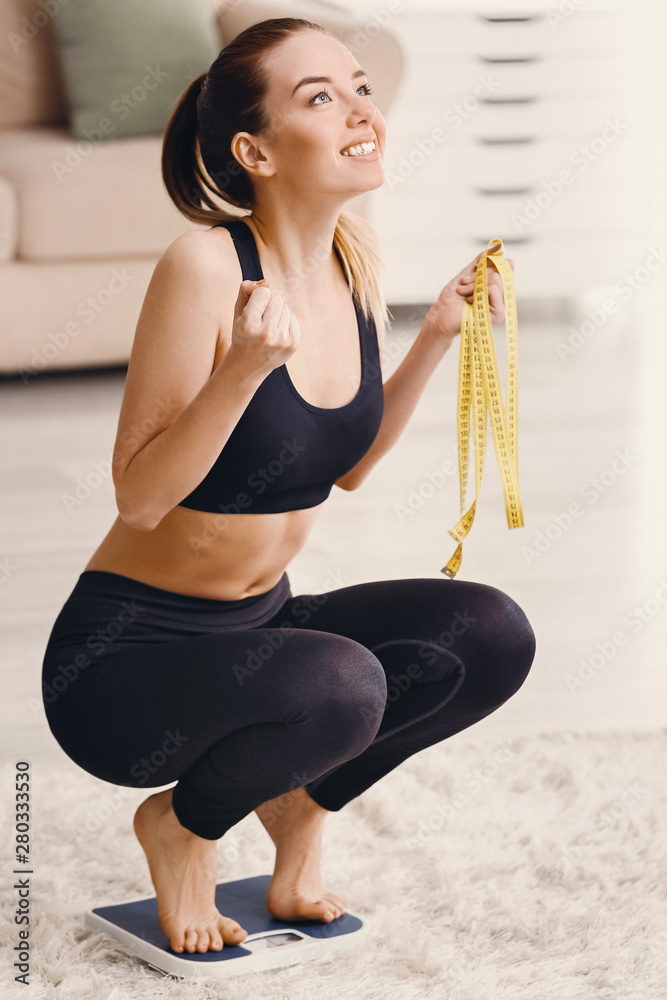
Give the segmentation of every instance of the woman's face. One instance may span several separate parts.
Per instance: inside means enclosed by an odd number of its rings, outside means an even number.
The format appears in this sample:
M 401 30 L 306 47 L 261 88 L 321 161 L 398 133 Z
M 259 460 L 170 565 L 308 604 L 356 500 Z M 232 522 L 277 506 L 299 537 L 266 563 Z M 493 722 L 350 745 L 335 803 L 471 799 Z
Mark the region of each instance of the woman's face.
M 297 31 L 269 54 L 267 64 L 270 82 L 267 99 L 270 128 L 268 134 L 255 137 L 266 161 L 256 160 L 256 165 L 265 164 L 258 174 L 288 180 L 304 194 L 304 189 L 315 190 L 319 195 L 334 194 L 352 195 L 377 188 L 385 182 L 382 161 L 385 147 L 386 122 L 366 90 L 372 83 L 348 49 L 335 39 L 314 30 Z M 374 151 L 360 155 L 346 155 L 342 152 L 352 145 L 370 140 L 375 141 Z M 310 77 L 329 77 L 327 81 L 301 82 Z

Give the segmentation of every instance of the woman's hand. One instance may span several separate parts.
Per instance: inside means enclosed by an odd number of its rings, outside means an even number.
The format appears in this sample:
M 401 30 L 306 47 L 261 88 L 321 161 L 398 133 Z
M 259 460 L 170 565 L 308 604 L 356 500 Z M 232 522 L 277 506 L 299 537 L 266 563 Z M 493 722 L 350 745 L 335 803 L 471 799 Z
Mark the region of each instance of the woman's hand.
M 426 329 L 427 333 L 439 342 L 450 342 L 459 334 L 464 300 L 472 305 L 475 276 L 478 261 L 486 251 L 482 251 L 474 260 L 460 271 L 442 290 L 438 298 L 425 316 L 422 329 Z M 489 308 L 492 323 L 500 323 L 505 319 L 502 279 L 495 267 L 487 259 L 487 280 Z M 514 271 L 514 261 L 511 259 L 504 257 L 508 262 Z
M 280 293 L 271 290 L 268 278 L 257 281 L 246 279 L 242 281 L 235 306 L 230 353 L 243 358 L 249 372 L 260 372 L 266 374 L 283 364 L 292 355 L 299 345 L 301 333 L 298 321 Z

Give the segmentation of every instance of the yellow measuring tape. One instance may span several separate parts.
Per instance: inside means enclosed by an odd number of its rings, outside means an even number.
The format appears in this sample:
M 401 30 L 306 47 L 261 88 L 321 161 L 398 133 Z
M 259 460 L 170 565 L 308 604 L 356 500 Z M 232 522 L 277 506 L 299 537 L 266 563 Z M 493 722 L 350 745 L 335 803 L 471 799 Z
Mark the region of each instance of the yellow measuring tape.
M 461 322 L 457 409 L 458 460 L 459 467 L 461 520 L 448 532 L 459 543 L 454 555 L 440 571 L 452 579 L 458 571 L 462 560 L 462 542 L 472 526 L 481 486 L 485 456 L 487 421 L 490 415 L 494 445 L 503 488 L 508 525 L 509 529 L 524 526 L 518 482 L 517 413 L 517 327 L 515 293 L 512 268 L 503 256 L 504 249 L 501 239 L 492 239 L 477 261 L 472 306 L 464 300 Z M 493 338 L 487 286 L 487 259 L 491 260 L 501 276 L 504 297 L 507 351 L 506 408 L 504 404 Z M 471 410 L 474 444 L 476 497 L 468 511 L 464 513 L 468 471 Z

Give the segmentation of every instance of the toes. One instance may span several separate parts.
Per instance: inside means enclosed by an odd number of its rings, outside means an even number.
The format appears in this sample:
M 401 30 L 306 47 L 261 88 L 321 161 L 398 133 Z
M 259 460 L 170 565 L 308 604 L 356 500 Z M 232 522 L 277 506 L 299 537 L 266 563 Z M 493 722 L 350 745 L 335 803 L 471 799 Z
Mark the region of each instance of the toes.
M 193 929 L 189 929 L 185 931 L 184 940 L 184 947 L 187 952 L 192 953 L 195 951 L 198 937 L 197 931 Z
M 224 920 L 218 921 L 218 926 L 212 926 L 208 929 L 201 929 L 189 928 L 179 937 L 175 936 L 169 941 L 173 951 L 181 953 L 185 951 L 189 953 L 204 953 L 209 950 L 218 951 L 222 950 L 225 944 L 237 944 L 247 936 L 247 933 L 236 921 Z
M 237 944 L 247 936 L 247 931 L 237 922 L 231 919 L 227 919 L 219 922 L 219 929 L 223 939 L 226 943 L 233 944 Z
M 320 901 L 322 908 L 320 919 L 326 922 L 331 922 L 341 915 L 342 910 L 334 903 L 332 899 L 327 897 L 325 900 Z
M 333 914 L 333 919 L 336 919 L 345 912 L 345 904 L 343 899 L 335 893 L 329 891 L 326 895 L 325 900 L 327 907 Z
M 208 951 L 210 940 L 210 936 L 208 932 L 203 930 L 198 931 L 196 950 L 201 953 Z
M 297 920 L 310 919 L 319 920 L 328 923 L 336 919 L 345 912 L 345 903 L 337 894 L 325 891 L 318 897 L 314 898 L 307 893 L 296 893 L 282 897 L 270 893 L 267 902 L 269 912 L 279 920 Z
M 210 932 L 210 949 L 216 951 L 220 951 L 223 947 L 223 940 L 221 936 L 217 930 Z
M 173 926 L 164 926 L 163 924 L 162 928 L 164 932 L 169 939 L 170 948 L 177 953 L 181 953 L 184 951 L 185 941 L 185 937 L 184 932 L 180 928 L 172 930 Z

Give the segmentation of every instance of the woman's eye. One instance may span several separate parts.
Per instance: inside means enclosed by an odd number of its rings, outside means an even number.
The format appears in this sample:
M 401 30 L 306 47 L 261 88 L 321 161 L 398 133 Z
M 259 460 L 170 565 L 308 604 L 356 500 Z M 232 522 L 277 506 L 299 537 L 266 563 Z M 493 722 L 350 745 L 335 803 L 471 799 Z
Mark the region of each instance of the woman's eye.
M 316 99 L 322 96 L 326 96 L 330 101 L 331 95 L 325 90 L 318 93 L 310 102 L 311 104 L 322 103 L 327 103 L 325 102 L 320 102 Z M 371 87 L 369 84 L 365 84 L 356 89 L 360 90 L 364 90 L 367 96 L 373 92 Z

